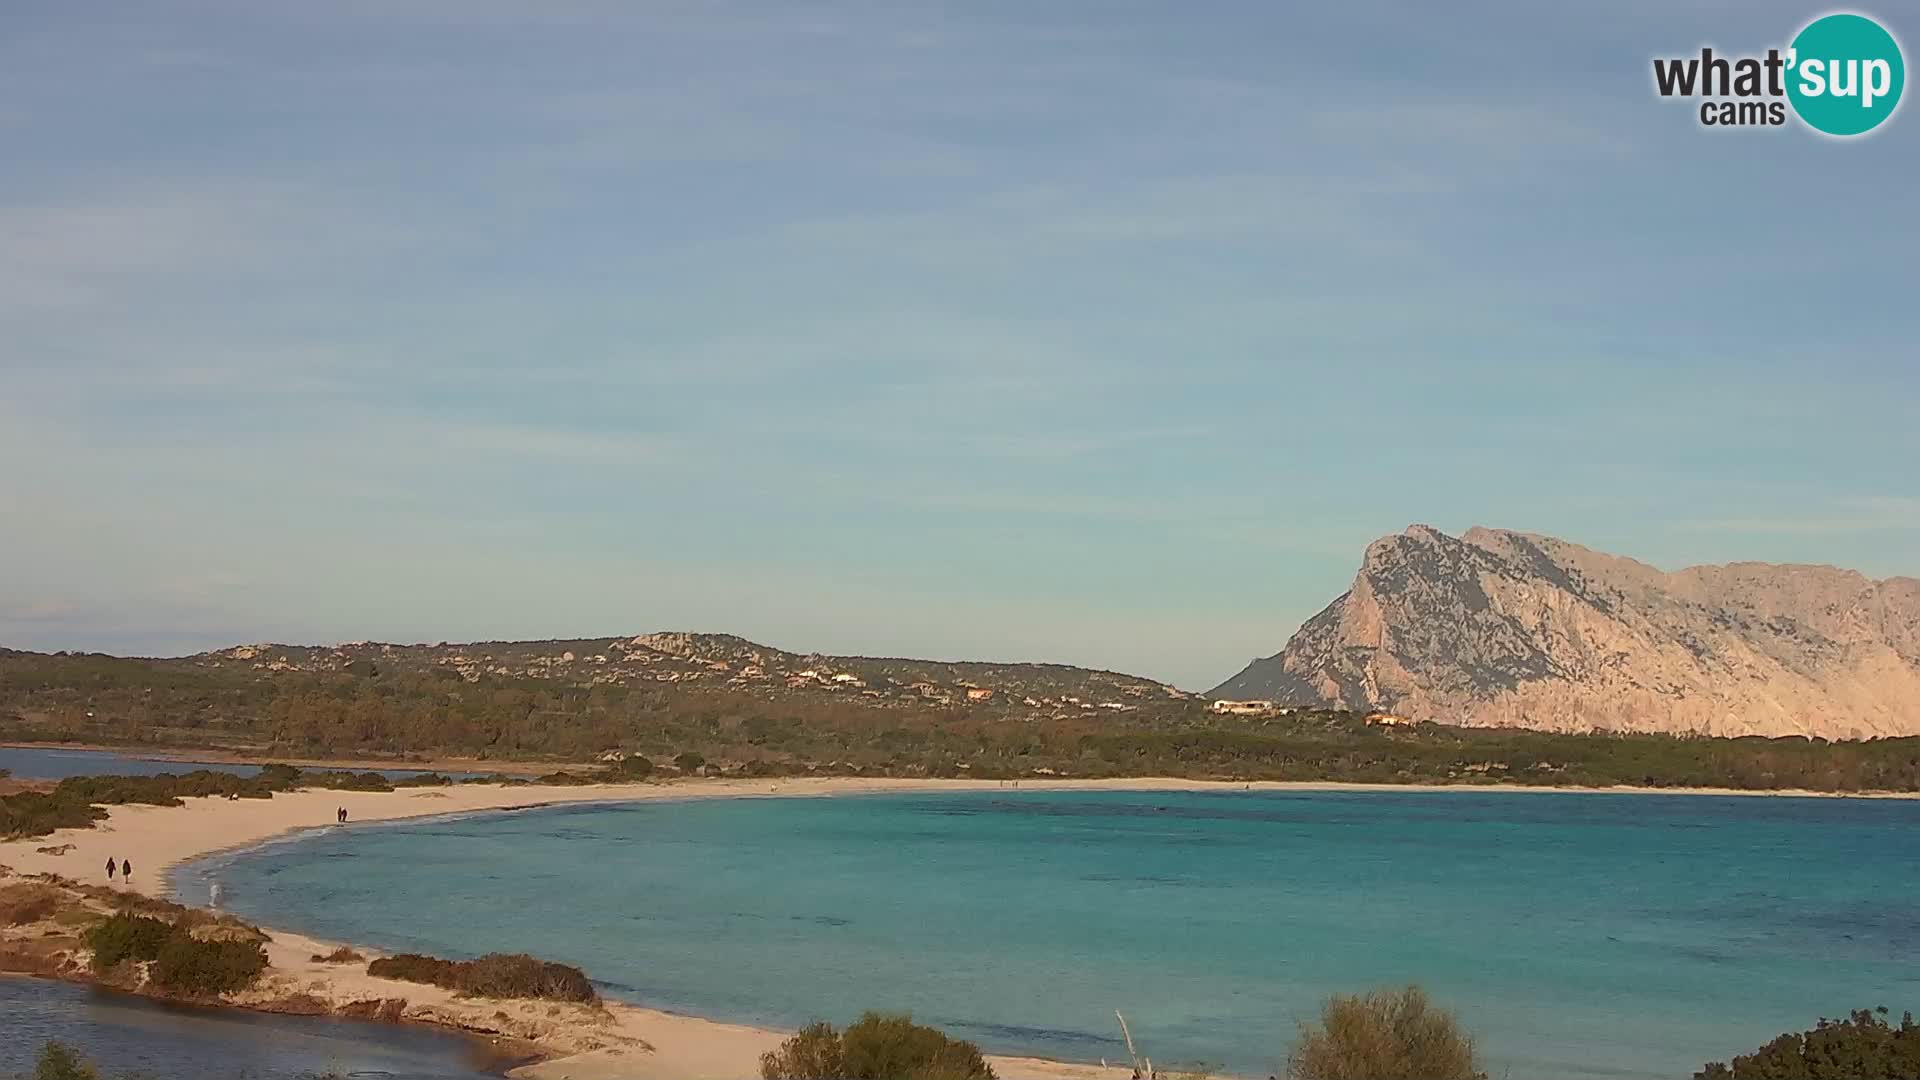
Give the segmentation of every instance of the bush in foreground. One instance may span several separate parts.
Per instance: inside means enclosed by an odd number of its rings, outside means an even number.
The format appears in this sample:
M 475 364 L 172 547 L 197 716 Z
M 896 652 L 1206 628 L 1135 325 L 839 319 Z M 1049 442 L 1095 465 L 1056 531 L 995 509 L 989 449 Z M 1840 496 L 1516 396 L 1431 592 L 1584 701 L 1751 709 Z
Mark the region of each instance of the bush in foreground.
M 153 985 L 186 996 L 207 996 L 234 992 L 250 986 L 267 966 L 267 959 L 257 940 L 264 937 L 250 927 L 251 935 L 230 932 L 216 940 L 198 940 L 191 931 L 197 921 L 185 918 L 174 923 L 122 910 L 89 930 L 85 940 L 93 952 L 92 966 L 96 972 L 107 972 L 124 961 L 153 961 L 147 975 Z
M 868 1012 L 842 1033 L 823 1021 L 809 1025 L 760 1059 L 762 1080 L 995 1080 L 995 1075 L 973 1043 L 952 1038 L 935 1028 L 914 1024 L 909 1015 Z
M 1803 1033 L 1785 1033 L 1749 1055 L 1736 1056 L 1731 1063 L 1711 1062 L 1694 1074 L 1695 1080 L 1908 1080 L 1920 1076 L 1920 1025 L 1916 1025 L 1910 1012 L 1904 1014 L 1897 1028 L 1886 1021 L 1886 1007 L 1871 1010 L 1856 1010 L 1845 1020 L 1820 1019 L 1814 1029 Z
M 235 992 L 250 986 L 267 966 L 267 956 L 257 944 L 234 940 L 201 941 L 181 929 L 169 936 L 160 949 L 149 974 L 151 981 L 162 988 L 189 995 L 215 995 Z
M 74 1049 L 60 1042 L 47 1042 L 37 1062 L 30 1080 L 98 1080 L 98 1074 Z
M 16 1080 L 102 1080 L 99 1071 L 75 1049 L 63 1043 L 52 1041 L 45 1044 L 32 1073 L 18 1078 Z M 316 1076 L 309 1074 L 304 1080 L 344 1080 L 336 1072 Z M 123 1080 L 136 1080 L 135 1076 L 127 1076 Z
M 122 911 L 111 916 L 87 932 L 86 943 L 93 952 L 92 967 L 97 972 L 107 971 L 125 960 L 147 961 L 156 959 L 174 928 L 169 923 L 143 915 Z
M 597 1001 L 597 993 L 579 968 L 546 961 L 524 954 L 490 954 L 473 961 L 452 961 L 416 954 L 404 954 L 373 960 L 368 967 L 369 975 L 431 985 L 478 997 L 589 1002 Z
M 1302 1025 L 1288 1063 L 1289 1080 L 1485 1080 L 1486 1075 L 1479 1067 L 1473 1038 L 1461 1028 L 1453 1014 L 1432 1004 L 1421 989 L 1411 986 L 1399 991 L 1376 991 L 1360 996 L 1335 995 L 1324 1004 L 1319 1026 Z

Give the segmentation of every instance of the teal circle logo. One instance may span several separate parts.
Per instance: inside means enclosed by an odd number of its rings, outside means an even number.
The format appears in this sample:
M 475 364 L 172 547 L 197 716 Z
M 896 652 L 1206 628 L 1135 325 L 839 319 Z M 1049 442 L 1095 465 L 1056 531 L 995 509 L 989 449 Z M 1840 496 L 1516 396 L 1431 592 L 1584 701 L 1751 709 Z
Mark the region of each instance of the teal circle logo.
M 1875 129 L 1895 112 L 1904 88 L 1904 60 L 1898 43 L 1886 29 L 1870 18 L 1849 12 L 1823 16 L 1803 28 L 1789 46 L 1787 93 L 1793 108 L 1803 122 L 1821 133 L 1843 137 L 1860 135 Z

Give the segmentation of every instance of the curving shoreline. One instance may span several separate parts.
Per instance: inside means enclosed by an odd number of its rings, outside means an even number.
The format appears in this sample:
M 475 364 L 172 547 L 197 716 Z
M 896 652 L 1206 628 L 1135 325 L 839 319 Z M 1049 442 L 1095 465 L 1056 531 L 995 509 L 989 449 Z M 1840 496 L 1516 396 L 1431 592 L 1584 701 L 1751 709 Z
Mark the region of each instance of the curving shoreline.
M 134 860 L 133 890 L 152 896 L 169 895 L 172 871 L 187 860 L 271 842 L 311 828 L 332 828 L 334 808 L 346 807 L 353 823 L 392 821 L 558 806 L 711 798 L 836 796 L 892 792 L 998 790 L 1000 781 L 826 778 L 701 780 L 575 787 L 465 785 L 384 792 L 358 792 L 312 789 L 281 793 L 268 800 L 188 799 L 184 807 L 118 806 L 95 828 L 64 830 L 51 836 L 0 843 L 0 862 L 23 874 L 52 873 L 84 881 L 105 882 L 101 867 L 108 856 Z M 270 927 L 270 978 L 231 1004 L 282 1011 L 301 1006 L 343 1012 L 399 1001 L 378 1014 L 526 1041 L 552 1056 L 513 1074 L 538 1080 L 609 1080 L 619 1077 L 702 1080 L 756 1075 L 758 1055 L 776 1045 L 784 1033 L 609 1001 L 604 1009 L 463 999 L 435 988 L 371 978 L 361 966 L 326 965 L 311 960 L 338 945 Z M 1160 779 L 1021 781 L 1020 790 L 1357 791 L 1467 791 L 1635 793 L 1636 789 L 1583 789 L 1464 785 L 1443 788 L 1329 783 L 1225 783 Z M 1009 1080 L 1089 1080 L 1124 1077 L 1125 1070 L 1028 1058 L 994 1057 L 995 1068 Z M 1660 791 L 1665 794 L 1790 794 L 1780 792 Z
M 254 846 L 313 828 L 330 828 L 335 807 L 347 808 L 351 822 L 380 822 L 544 807 L 694 798 L 819 796 L 896 791 L 994 789 L 998 783 L 836 779 L 644 783 L 582 787 L 507 787 L 476 785 L 380 792 L 353 792 L 310 789 L 277 794 L 270 800 L 187 799 L 183 807 L 118 806 L 95 828 L 62 830 L 50 836 L 0 842 L 0 863 L 23 875 L 45 873 L 104 883 L 103 864 L 108 856 L 134 860 L 133 891 L 167 898 L 173 871 L 190 859 Z M 329 942 L 267 925 L 270 968 L 261 985 L 230 1000 L 233 1005 L 277 1011 L 316 1010 L 348 1014 L 382 1002 L 406 1002 L 373 1014 L 507 1038 L 539 1047 L 549 1057 L 510 1074 L 532 1080 L 730 1080 L 757 1075 L 758 1055 L 777 1046 L 786 1032 L 715 1021 L 609 1000 L 603 1008 L 465 999 L 438 988 L 370 977 L 362 965 L 329 965 L 312 960 L 345 943 Z M 1005 1080 L 1106 1080 L 1127 1075 L 1122 1069 L 1018 1057 L 990 1057 Z M 1120 786 L 1144 789 L 1173 785 L 1130 782 Z M 381 952 L 354 946 L 370 957 Z

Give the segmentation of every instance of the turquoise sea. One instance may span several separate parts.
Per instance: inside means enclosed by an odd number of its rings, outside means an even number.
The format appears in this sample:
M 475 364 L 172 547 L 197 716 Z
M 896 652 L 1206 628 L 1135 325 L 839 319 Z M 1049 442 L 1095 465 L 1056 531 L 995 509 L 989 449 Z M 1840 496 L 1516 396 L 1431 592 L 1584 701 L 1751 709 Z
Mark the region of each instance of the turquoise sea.
M 272 924 L 377 946 L 459 956 L 519 949 L 582 966 L 615 996 L 678 1011 L 785 1027 L 820 1017 L 844 1022 L 866 1008 L 905 1009 L 995 1050 L 1085 1060 L 1122 1058 L 1115 1008 L 1159 1066 L 1202 1064 L 1253 1077 L 1282 1071 L 1289 1039 L 1326 994 L 1419 982 L 1480 1034 L 1496 1078 L 1675 1077 L 1852 1007 L 1920 1005 L 1920 801 L 1500 792 L 1149 793 L 996 791 L 951 794 L 701 800 L 545 810 L 331 829 L 182 867 L 175 885 L 196 902 L 217 877 L 228 907 Z

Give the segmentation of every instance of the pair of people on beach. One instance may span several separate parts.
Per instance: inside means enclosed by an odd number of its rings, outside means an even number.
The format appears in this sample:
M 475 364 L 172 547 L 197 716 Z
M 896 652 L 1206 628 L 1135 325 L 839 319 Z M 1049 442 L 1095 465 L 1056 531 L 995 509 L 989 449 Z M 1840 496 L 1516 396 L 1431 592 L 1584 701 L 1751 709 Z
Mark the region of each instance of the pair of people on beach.
M 130 882 L 132 870 L 130 861 L 121 859 L 116 869 L 116 860 L 110 857 L 106 862 L 106 872 L 110 882 L 113 881 L 117 868 L 122 879 Z
M 336 814 L 336 822 L 342 824 L 346 823 L 348 817 L 348 813 L 346 809 L 342 807 L 337 809 Z

